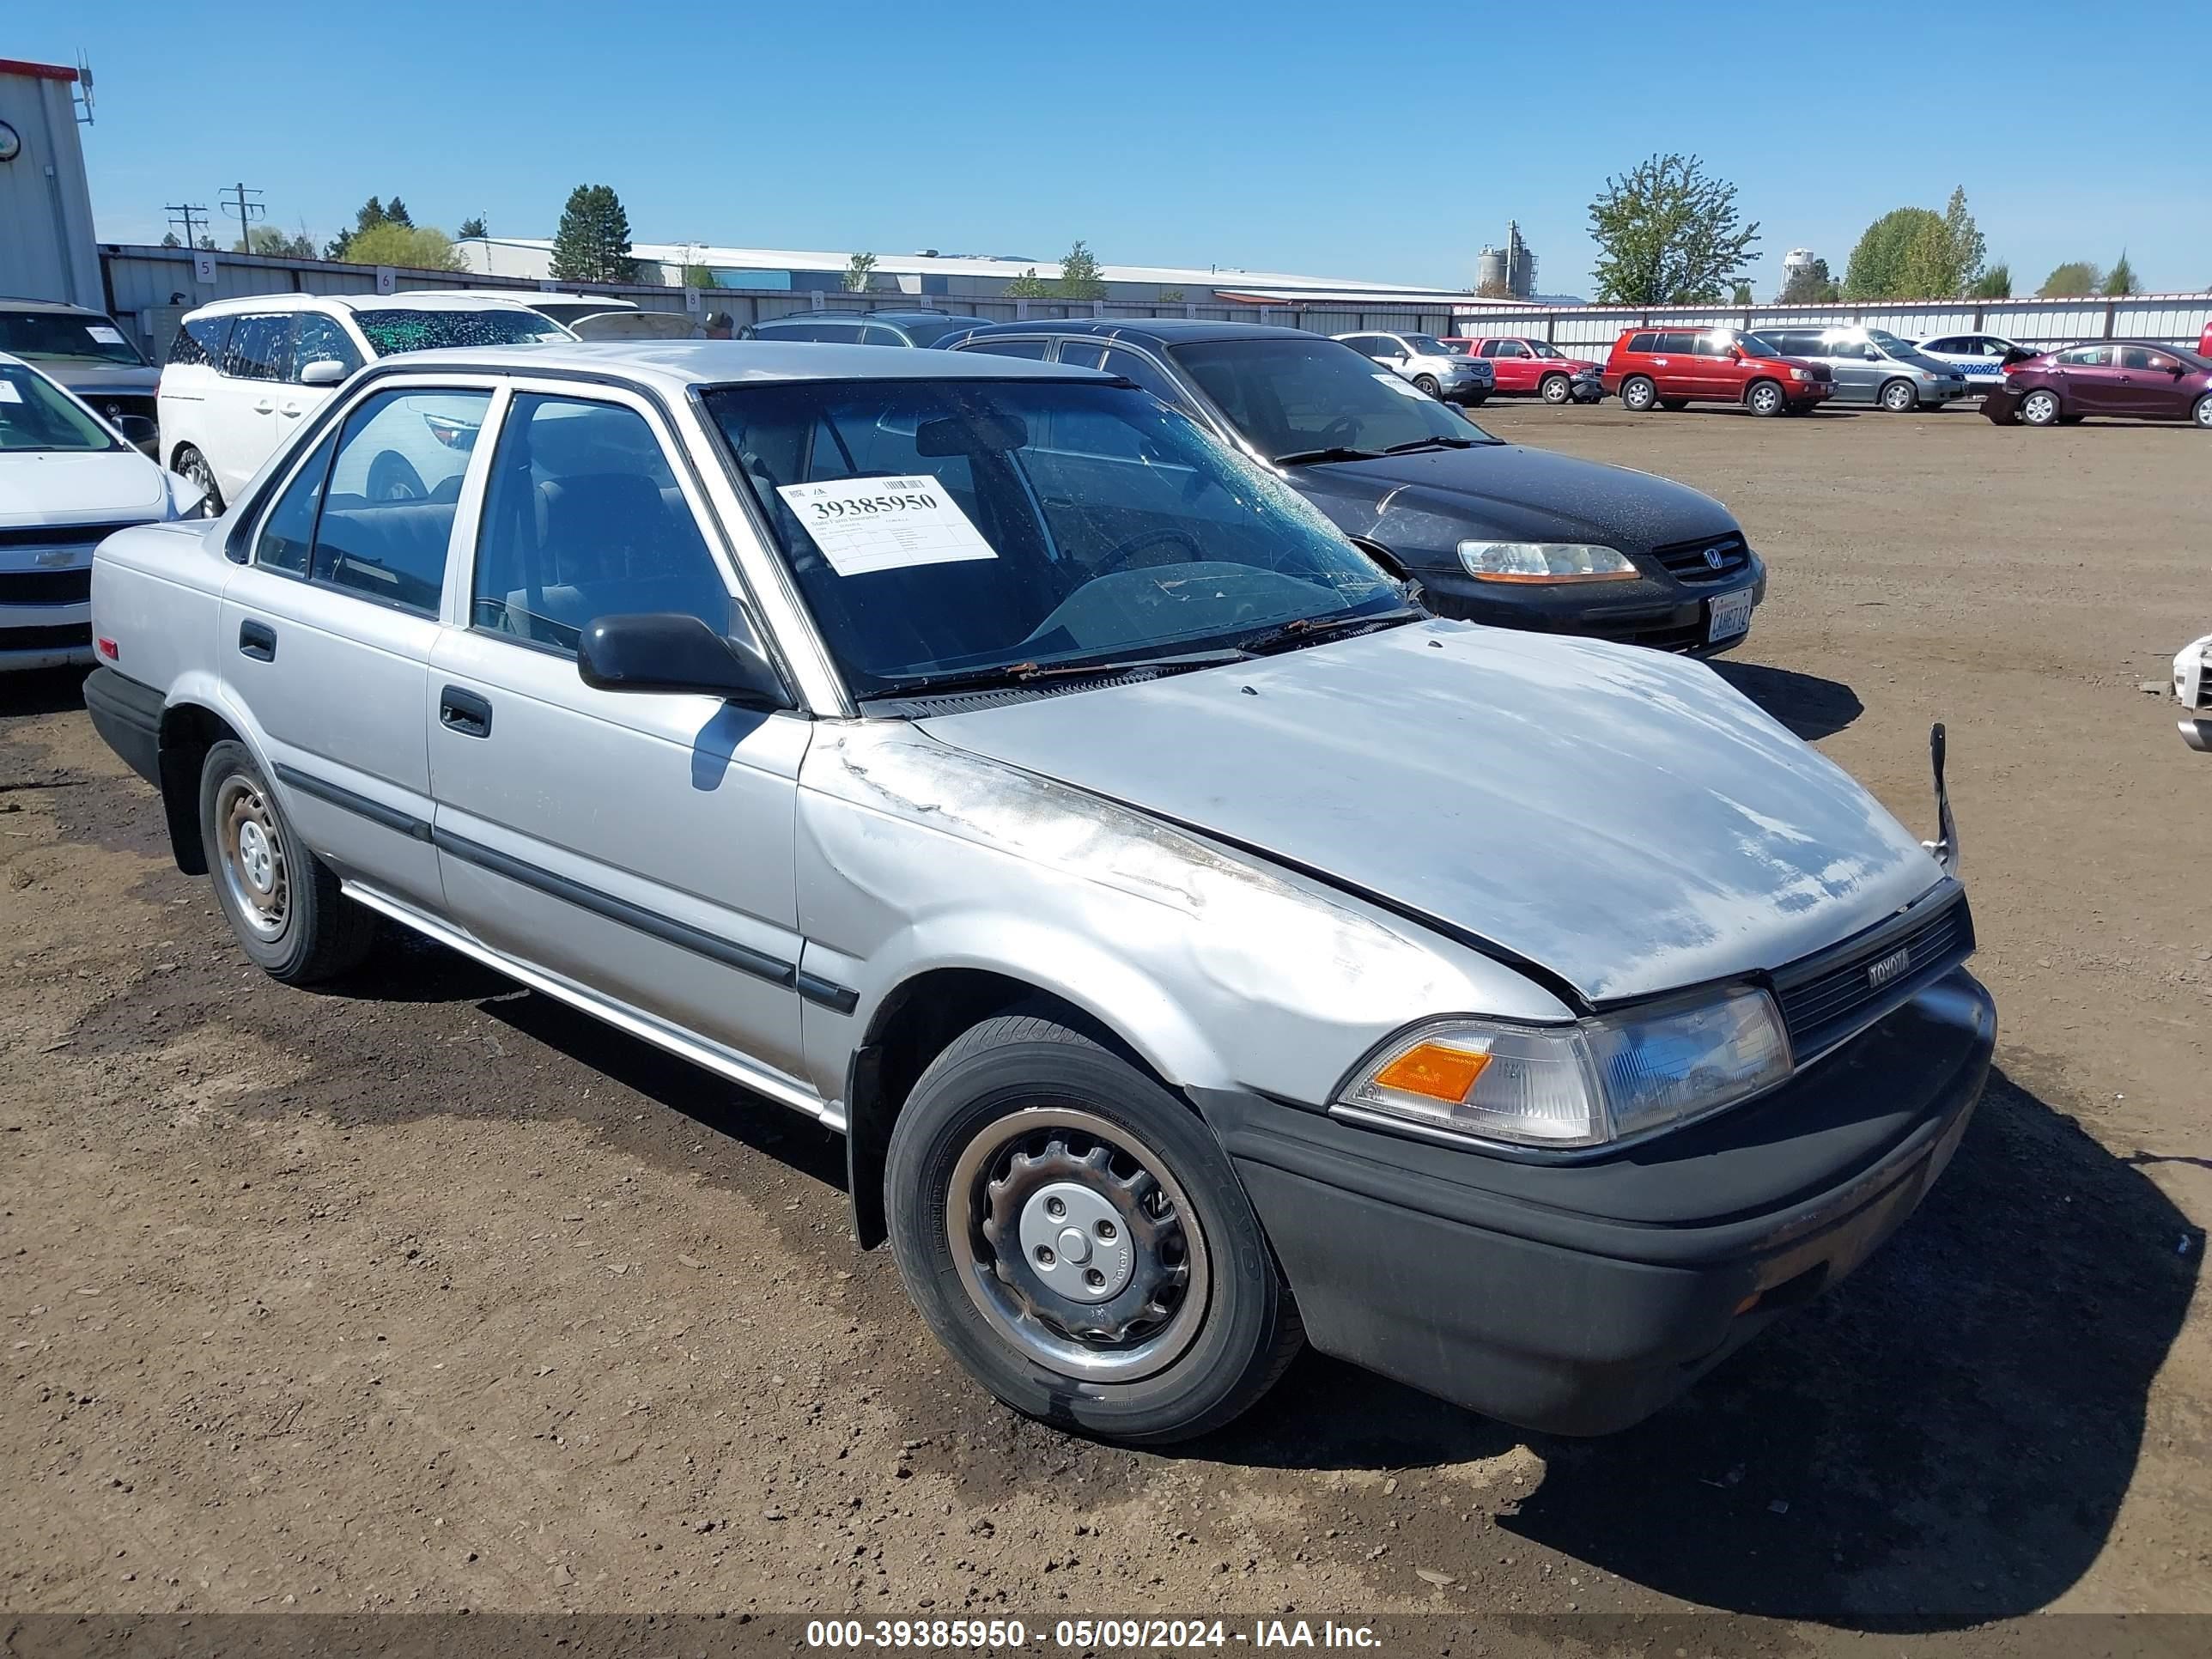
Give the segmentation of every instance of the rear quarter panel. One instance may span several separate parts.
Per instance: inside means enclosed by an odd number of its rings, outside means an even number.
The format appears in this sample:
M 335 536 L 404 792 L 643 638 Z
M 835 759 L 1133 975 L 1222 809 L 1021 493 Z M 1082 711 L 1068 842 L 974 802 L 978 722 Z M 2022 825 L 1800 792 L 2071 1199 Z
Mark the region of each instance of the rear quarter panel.
M 185 686 L 206 687 L 219 678 L 214 650 L 221 596 L 233 567 L 221 552 L 222 521 L 139 526 L 110 537 L 95 550 L 91 584 L 91 611 L 94 639 L 113 641 L 116 654 L 101 659 L 120 674 L 162 691 L 173 702 Z

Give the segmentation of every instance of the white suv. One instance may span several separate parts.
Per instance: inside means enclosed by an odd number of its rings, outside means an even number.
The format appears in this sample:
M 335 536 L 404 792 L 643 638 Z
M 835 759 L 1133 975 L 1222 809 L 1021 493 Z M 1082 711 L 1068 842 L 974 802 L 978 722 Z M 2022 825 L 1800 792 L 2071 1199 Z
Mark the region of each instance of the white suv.
M 217 301 L 185 315 L 161 374 L 157 398 L 161 459 L 204 490 L 215 513 L 238 495 L 263 464 L 343 382 L 369 359 L 430 349 L 570 339 L 568 330 L 529 306 L 508 299 L 455 293 L 349 295 L 270 295 Z M 391 488 L 422 489 L 394 471 Z
M 1486 359 L 1455 353 L 1434 337 L 1419 333 L 1361 331 L 1332 337 L 1396 374 L 1426 396 L 1479 407 L 1496 388 L 1494 366 Z

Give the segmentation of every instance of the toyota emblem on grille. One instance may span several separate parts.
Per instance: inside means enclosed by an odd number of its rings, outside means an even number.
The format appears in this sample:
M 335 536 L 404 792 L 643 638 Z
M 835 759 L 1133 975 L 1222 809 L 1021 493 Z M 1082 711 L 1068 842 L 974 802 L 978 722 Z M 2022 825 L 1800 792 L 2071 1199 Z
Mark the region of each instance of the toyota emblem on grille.
M 1869 965 L 1867 970 L 1867 978 L 1870 988 L 1878 988 L 1901 975 L 1911 965 L 1910 947 L 1902 947 Z
M 1703 552 L 1703 558 L 1709 567 L 1717 570 L 1722 568 L 1726 562 L 1725 554 L 1720 547 L 1709 547 Z

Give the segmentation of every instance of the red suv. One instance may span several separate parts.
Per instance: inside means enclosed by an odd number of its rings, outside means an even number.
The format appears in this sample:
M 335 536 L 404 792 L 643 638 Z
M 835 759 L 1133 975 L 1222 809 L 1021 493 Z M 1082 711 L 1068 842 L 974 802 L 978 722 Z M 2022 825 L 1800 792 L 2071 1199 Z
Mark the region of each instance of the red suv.
M 1489 361 L 1494 367 L 1496 395 L 1536 395 L 1550 404 L 1596 401 L 1602 396 L 1597 363 L 1565 356 L 1551 343 L 1528 337 L 1448 337 L 1441 342 L 1455 353 Z
M 1830 398 L 1834 389 L 1830 370 L 1822 364 L 1782 356 L 1756 334 L 1722 326 L 1706 329 L 1625 329 L 1613 346 L 1602 375 L 1603 390 L 1618 395 L 1626 408 L 1641 413 L 1655 406 L 1676 410 L 1696 400 L 1737 402 L 1759 416 L 1804 412 Z

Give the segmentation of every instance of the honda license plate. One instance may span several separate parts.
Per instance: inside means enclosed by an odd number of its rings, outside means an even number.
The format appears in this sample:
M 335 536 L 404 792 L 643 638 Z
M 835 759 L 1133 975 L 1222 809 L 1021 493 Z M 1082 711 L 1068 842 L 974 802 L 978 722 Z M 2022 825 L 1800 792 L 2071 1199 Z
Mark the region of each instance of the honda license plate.
M 1751 619 L 1753 605 L 1753 593 L 1747 592 L 1717 597 L 1711 601 L 1707 635 L 1707 643 L 1717 643 L 1747 633 Z

